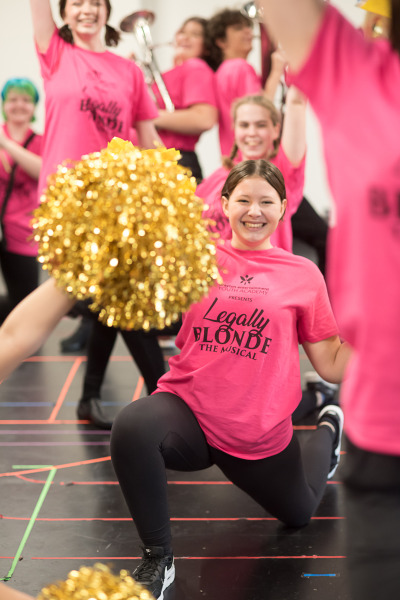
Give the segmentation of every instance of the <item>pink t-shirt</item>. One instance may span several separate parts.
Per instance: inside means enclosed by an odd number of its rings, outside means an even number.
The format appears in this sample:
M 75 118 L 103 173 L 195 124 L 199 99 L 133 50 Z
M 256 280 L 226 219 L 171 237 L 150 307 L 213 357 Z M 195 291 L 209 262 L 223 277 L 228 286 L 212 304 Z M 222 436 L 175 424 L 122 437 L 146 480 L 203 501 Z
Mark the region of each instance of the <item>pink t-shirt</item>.
M 142 72 L 133 62 L 107 51 L 100 53 L 85 50 L 64 41 L 55 30 L 48 49 L 45 53 L 38 53 L 46 97 L 46 115 L 43 154 L 43 165 L 39 185 L 40 192 L 46 185 L 47 176 L 56 171 L 58 165 L 65 160 L 77 160 L 84 154 L 99 151 L 115 136 L 129 140 L 130 128 L 138 121 L 151 119 L 157 117 L 157 111 L 147 89 Z
M 216 107 L 217 105 L 215 94 L 214 72 L 204 61 L 198 58 L 192 58 L 164 73 L 162 76 L 172 101 L 176 109 L 184 109 L 197 104 L 209 104 Z M 200 135 L 186 135 L 171 131 L 159 129 L 159 134 L 163 142 L 167 148 L 173 147 L 179 149 L 193 152 Z M 152 88 L 156 98 L 158 107 L 164 109 L 165 105 L 157 87 L 154 84 Z
M 254 69 L 245 59 L 238 58 L 224 60 L 215 73 L 216 90 L 219 114 L 219 135 L 221 151 L 222 155 L 227 156 L 230 154 L 234 141 L 234 133 L 232 125 L 231 105 L 237 98 L 253 94 L 257 94 L 261 92 L 262 88 L 261 79 L 256 73 Z
M 327 6 L 324 20 L 309 57 L 299 74 L 292 76 L 294 84 L 308 96 L 321 122 L 329 180 L 337 206 L 337 227 L 332 231 L 329 250 L 329 288 L 342 335 L 356 350 L 342 391 L 342 401 L 345 412 L 345 428 L 350 439 L 358 446 L 370 451 L 400 455 L 400 202 L 400 58 L 387 41 L 367 42 L 333 6 Z
M 37 180 L 28 175 L 21 167 L 17 166 L 15 172 L 13 189 L 8 201 L 3 221 L 6 244 L 6 249 L 10 252 L 17 254 L 28 256 L 36 256 L 37 252 L 37 244 L 29 239 L 32 234 L 32 228 L 30 225 L 33 210 L 38 207 Z M 10 175 L 5 169 L 2 161 L 0 161 L 0 207 L 2 206 Z M 28 146 L 28 150 L 40 156 L 42 149 L 42 136 L 36 134 Z M 0 150 L 10 167 L 13 165 L 13 160 L 4 150 Z M 2 128 L 6 136 L 10 138 L 6 124 Z M 24 141 L 26 141 L 33 131 L 29 130 Z
M 280 145 L 277 155 L 269 161 L 276 165 L 281 171 L 285 181 L 287 196 L 287 209 L 283 221 L 280 222 L 278 227 L 270 239 L 273 245 L 288 251 L 292 251 L 293 236 L 292 232 L 291 219 L 292 215 L 296 212 L 303 197 L 305 162 L 305 156 L 299 165 L 295 167 L 290 162 L 281 146 Z M 223 214 L 221 199 L 221 191 L 229 173 L 228 169 L 220 167 L 200 184 L 197 188 L 196 195 L 204 200 L 209 207 L 203 214 L 203 217 L 211 219 L 215 221 L 215 225 L 209 225 L 210 231 L 219 234 L 222 239 L 231 239 L 232 233 L 228 218 Z
M 231 243 L 227 242 L 216 251 L 224 284 L 215 286 L 203 301 L 193 306 L 185 315 L 176 343 L 181 350 L 180 354 L 169 359 L 170 371 L 160 378 L 157 391 L 174 393 L 183 399 L 193 411 L 210 445 L 234 456 L 251 460 L 259 459 L 282 452 L 292 437 L 291 415 L 302 397 L 298 345 L 304 341 L 316 342 L 337 334 L 337 328 L 328 299 L 325 283 L 319 269 L 308 260 L 277 248 L 263 251 L 245 251 L 232 248 Z

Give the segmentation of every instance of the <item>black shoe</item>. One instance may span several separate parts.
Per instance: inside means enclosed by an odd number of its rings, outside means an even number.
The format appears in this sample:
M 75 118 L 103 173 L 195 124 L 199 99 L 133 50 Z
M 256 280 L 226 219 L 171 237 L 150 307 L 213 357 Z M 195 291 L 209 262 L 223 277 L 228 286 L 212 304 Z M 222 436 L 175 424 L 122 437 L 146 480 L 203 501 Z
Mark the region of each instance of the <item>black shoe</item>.
M 319 426 L 324 423 L 324 426 L 330 426 L 325 424 L 331 424 L 335 431 L 336 435 L 333 444 L 331 460 L 328 476 L 328 480 L 332 478 L 338 466 L 340 459 L 341 440 L 342 436 L 344 416 L 343 417 L 343 412 L 339 406 L 335 405 L 326 405 L 319 413 L 317 424 Z
M 90 398 L 86 399 L 84 398 L 79 401 L 77 408 L 77 415 L 80 420 L 89 420 L 92 424 L 101 429 L 105 429 L 110 430 L 112 426 L 112 422 L 106 417 L 102 411 L 100 404 L 100 398 Z
M 133 573 L 132 576 L 136 581 L 146 587 L 153 595 L 157 600 L 163 600 L 165 589 L 171 585 L 175 577 L 174 559 L 172 553 L 167 555 L 162 547 L 151 546 L 147 548 L 143 548 L 143 560 Z
M 314 371 L 304 373 L 304 380 L 306 385 L 306 389 L 314 393 L 315 393 L 317 401 L 317 408 L 321 409 L 323 407 L 329 404 L 330 405 L 334 404 L 338 405 L 338 394 L 339 386 L 336 384 L 332 384 L 324 380 Z
M 90 334 L 92 326 L 92 320 L 84 318 L 82 318 L 81 323 L 72 335 L 60 341 L 61 352 L 74 352 L 82 350 L 86 347 Z

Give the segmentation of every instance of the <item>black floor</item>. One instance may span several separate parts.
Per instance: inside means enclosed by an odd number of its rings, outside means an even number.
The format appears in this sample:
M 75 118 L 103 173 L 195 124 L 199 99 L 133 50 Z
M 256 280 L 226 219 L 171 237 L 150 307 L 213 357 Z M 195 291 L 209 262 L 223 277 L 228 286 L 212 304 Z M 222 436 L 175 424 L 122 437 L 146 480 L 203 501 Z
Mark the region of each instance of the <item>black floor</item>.
M 111 564 L 115 570 L 126 568 L 131 571 L 137 564 L 140 552 L 138 537 L 130 519 L 109 460 L 109 433 L 97 430 L 76 420 L 75 407 L 80 394 L 85 356 L 59 354 L 59 340 L 74 329 L 75 323 L 69 319 L 64 319 L 36 357 L 24 363 L 0 388 L 0 580 L 9 580 L 11 586 L 35 596 L 48 582 L 65 578 L 69 570 L 99 562 Z M 267 514 L 254 502 L 228 482 L 217 468 L 191 474 L 169 471 L 170 508 L 173 524 L 173 542 L 176 559 L 176 580 L 165 600 L 226 600 L 350 600 L 345 576 L 343 497 L 339 468 L 334 481 L 330 482 L 316 516 L 306 528 L 299 530 L 286 529 Z M 109 367 L 103 393 L 104 406 L 112 413 L 141 394 L 142 381 L 120 340 Z M 312 433 L 315 417 L 296 429 L 301 442 Z M 302 371 L 310 367 L 302 355 Z

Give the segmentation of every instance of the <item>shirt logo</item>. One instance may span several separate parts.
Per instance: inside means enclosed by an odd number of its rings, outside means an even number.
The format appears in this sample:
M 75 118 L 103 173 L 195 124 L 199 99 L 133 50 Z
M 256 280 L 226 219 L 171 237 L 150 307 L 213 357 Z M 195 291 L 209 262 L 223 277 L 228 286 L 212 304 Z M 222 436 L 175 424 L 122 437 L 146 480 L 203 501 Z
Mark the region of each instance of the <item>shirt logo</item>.
M 250 277 L 247 275 L 243 276 L 240 276 L 241 283 L 245 285 L 248 284 L 250 284 L 254 277 Z

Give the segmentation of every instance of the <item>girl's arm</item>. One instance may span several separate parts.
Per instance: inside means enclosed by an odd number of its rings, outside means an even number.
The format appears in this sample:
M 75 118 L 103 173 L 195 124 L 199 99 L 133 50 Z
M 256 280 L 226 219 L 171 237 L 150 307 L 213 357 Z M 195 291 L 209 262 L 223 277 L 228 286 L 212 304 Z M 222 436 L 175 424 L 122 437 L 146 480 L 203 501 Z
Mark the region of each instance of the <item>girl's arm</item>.
M 277 48 L 271 55 L 271 69 L 267 79 L 264 86 L 264 95 L 272 101 L 274 101 L 276 93 L 278 88 L 281 84 L 282 77 L 285 71 L 285 67 L 287 66 L 287 59 L 282 50 Z
M 33 23 L 34 37 L 37 45 L 40 52 L 46 52 L 49 46 L 53 34 L 56 27 L 52 14 L 50 0 L 30 0 L 31 14 Z
M 285 113 L 281 139 L 281 144 L 286 155 L 289 160 L 294 166 L 298 166 L 304 157 L 306 150 L 306 112 L 307 102 L 305 96 L 295 87 L 291 86 L 287 92 Z
M 22 169 L 35 180 L 39 178 L 40 171 L 42 164 L 42 158 L 6 136 L 0 128 L 0 148 L 3 148 Z
M 7 584 L 0 583 L 0 596 L 1 600 L 34 600 L 34 598 L 24 593 L 18 591 L 11 588 Z
M 0 381 L 6 377 L 25 359 L 32 355 L 43 343 L 63 316 L 71 309 L 75 302 L 57 287 L 53 279 L 49 279 L 35 290 L 13 309 L 4 322 L 0 329 Z
M 142 121 L 137 121 L 135 125 L 138 141 L 138 145 L 143 148 L 146 148 L 150 149 L 155 148 L 158 146 L 163 146 L 162 140 L 160 138 L 157 131 L 153 120 L 144 120 Z
M 164 129 L 179 133 L 186 135 L 199 135 L 210 129 L 216 124 L 218 116 L 218 110 L 213 106 L 206 103 L 199 103 L 184 109 L 179 109 L 171 113 L 164 110 L 159 110 L 159 116 L 154 120 L 155 124 L 158 129 Z
M 258 0 L 258 4 L 263 13 L 264 23 L 267 28 L 270 35 L 274 40 L 276 44 L 280 44 L 284 50 L 290 65 L 293 70 L 297 70 L 303 65 L 309 54 L 313 40 L 319 29 L 322 19 L 324 8 L 324 4 L 323 0 Z
M 343 380 L 347 364 L 351 355 L 351 346 L 345 342 L 341 343 L 339 336 L 334 336 L 315 343 L 307 342 L 302 343 L 304 349 L 309 359 L 317 373 L 325 380 L 332 383 L 339 383 Z

